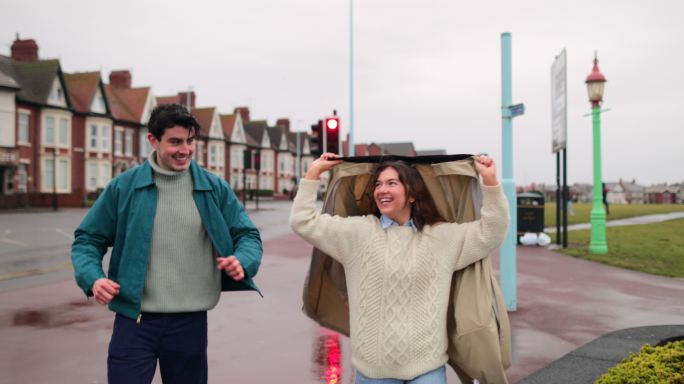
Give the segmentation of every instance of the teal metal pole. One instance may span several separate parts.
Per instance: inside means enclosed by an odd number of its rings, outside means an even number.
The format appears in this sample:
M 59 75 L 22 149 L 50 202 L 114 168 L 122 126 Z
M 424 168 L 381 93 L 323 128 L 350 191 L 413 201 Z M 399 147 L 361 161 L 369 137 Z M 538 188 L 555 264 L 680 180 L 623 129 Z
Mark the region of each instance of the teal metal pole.
M 608 252 L 606 236 L 606 216 L 603 201 L 603 188 L 601 158 L 601 137 L 600 116 L 601 112 L 599 103 L 595 103 L 592 108 L 593 142 L 594 183 L 593 200 L 593 204 L 591 212 L 591 239 L 589 249 L 590 253 L 597 254 L 604 254 Z
M 511 35 L 507 32 L 501 34 L 502 52 L 502 178 L 502 185 L 508 202 L 511 222 L 507 234 L 500 251 L 500 274 L 503 293 L 506 306 L 509 311 L 515 311 L 517 307 L 516 256 L 517 234 L 517 201 L 513 176 L 512 117 L 509 108 L 512 103 Z
M 354 95 L 353 68 L 353 0 L 350 0 L 350 24 L 349 28 L 350 32 L 350 44 L 349 61 L 350 59 L 349 68 L 349 79 L 350 83 L 349 94 L 350 101 L 349 134 L 348 144 L 349 148 L 348 152 L 350 157 L 355 155 L 354 134 L 354 103 L 353 99 Z

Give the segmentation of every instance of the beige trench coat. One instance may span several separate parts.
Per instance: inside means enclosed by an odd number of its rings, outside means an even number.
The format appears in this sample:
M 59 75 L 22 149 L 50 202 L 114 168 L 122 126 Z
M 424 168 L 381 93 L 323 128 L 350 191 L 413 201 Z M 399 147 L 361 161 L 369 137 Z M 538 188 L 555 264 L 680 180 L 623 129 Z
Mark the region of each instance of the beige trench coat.
M 456 372 L 463 383 L 471 383 L 474 378 L 481 383 L 508 383 L 504 371 L 511 363 L 511 337 L 509 321 L 500 288 L 492 273 L 491 259 L 487 257 L 453 274 L 447 323 L 449 364 Z M 449 156 L 401 157 L 386 157 L 382 159 L 399 159 L 415 164 L 436 204 L 441 216 L 451 222 L 468 222 L 478 218 L 481 201 L 481 191 L 471 155 L 453 155 Z M 303 290 L 304 312 L 321 325 L 349 336 L 349 317 L 345 276 L 343 266 L 314 247 L 310 268 Z M 324 202 L 323 212 L 343 216 L 372 214 L 372 193 L 369 182 L 374 164 L 378 162 L 379 157 L 355 157 L 334 168 Z

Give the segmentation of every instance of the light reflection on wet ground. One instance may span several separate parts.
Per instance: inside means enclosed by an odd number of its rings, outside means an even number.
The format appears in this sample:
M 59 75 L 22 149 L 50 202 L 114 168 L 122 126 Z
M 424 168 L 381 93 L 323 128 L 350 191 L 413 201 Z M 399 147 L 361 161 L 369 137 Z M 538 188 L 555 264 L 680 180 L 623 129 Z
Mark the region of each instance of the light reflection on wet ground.
M 327 384 L 338 384 L 342 382 L 342 375 L 343 371 L 341 363 L 342 357 L 342 348 L 339 335 L 337 333 L 323 329 L 321 329 L 320 334 L 314 341 L 312 361 L 313 378 L 321 380 L 319 382 Z

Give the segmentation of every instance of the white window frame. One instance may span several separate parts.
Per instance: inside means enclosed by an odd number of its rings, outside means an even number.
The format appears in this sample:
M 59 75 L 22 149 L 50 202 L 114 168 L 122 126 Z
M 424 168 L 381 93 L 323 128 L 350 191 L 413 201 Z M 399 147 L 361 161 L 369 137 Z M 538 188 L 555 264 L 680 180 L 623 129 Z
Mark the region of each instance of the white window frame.
M 197 140 L 196 143 L 195 153 L 197 163 L 200 165 L 204 165 L 203 155 L 204 147 L 204 142 L 200 140 Z
M 99 129 L 98 124 L 90 123 L 87 128 L 87 141 L 86 146 L 89 151 L 96 151 L 99 147 Z M 93 131 L 94 128 L 94 133 Z
M 30 115 L 31 115 L 30 111 L 22 110 L 18 110 L 18 135 L 17 140 L 18 144 L 30 145 Z M 25 121 L 25 127 L 23 122 Z
M 123 133 L 124 135 L 123 129 L 119 127 L 115 127 L 114 130 L 114 155 L 118 156 L 122 156 L 123 154 Z
M 110 153 L 111 151 L 111 133 L 110 126 L 104 125 L 100 125 L 100 150 L 105 153 Z
M 99 165 L 96 161 L 91 161 L 86 164 L 86 189 L 89 191 L 97 191 L 98 173 Z
M 55 146 L 56 119 L 54 115 L 49 115 L 44 117 L 43 132 L 43 141 L 42 139 L 43 145 Z M 51 130 L 51 134 L 49 134 L 49 130 Z M 53 124 L 49 124 L 50 121 Z
M 64 117 L 58 117 L 59 123 L 57 129 L 58 133 L 56 138 L 57 140 L 57 146 L 65 148 L 70 148 L 70 133 L 69 135 L 70 122 L 68 118 Z
M 56 179 L 57 185 L 57 193 L 71 193 L 71 159 L 67 156 L 57 156 L 56 158 L 49 155 L 42 158 L 41 176 L 41 188 L 42 192 L 47 193 L 54 191 L 54 184 Z M 52 172 L 50 173 L 46 172 L 48 168 L 47 163 L 52 164 Z M 61 164 L 65 164 L 66 168 L 62 169 Z M 50 183 L 48 183 L 48 177 L 51 177 Z
M 25 162 L 20 162 L 18 165 L 16 190 L 20 193 L 26 193 L 28 188 L 28 169 L 30 164 Z
M 125 156 L 129 156 L 129 157 L 133 155 L 133 131 L 129 129 L 126 129 L 124 133 L 124 148 Z

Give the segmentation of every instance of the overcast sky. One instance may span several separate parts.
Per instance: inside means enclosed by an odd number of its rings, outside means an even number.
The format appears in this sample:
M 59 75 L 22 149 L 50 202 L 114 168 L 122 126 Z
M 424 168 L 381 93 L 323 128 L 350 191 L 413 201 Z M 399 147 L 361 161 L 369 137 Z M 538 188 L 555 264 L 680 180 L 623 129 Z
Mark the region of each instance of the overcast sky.
M 526 104 L 526 115 L 514 119 L 514 178 L 517 185 L 533 182 L 555 183 L 556 162 L 551 150 L 551 115 L 550 68 L 555 56 L 566 48 L 568 61 L 568 182 L 592 182 L 592 127 L 584 80 L 591 70 L 594 51 L 598 51 L 599 65 L 607 80 L 604 107 L 612 110 L 602 115 L 603 180 L 634 179 L 640 184 L 684 181 L 684 2 L 680 0 L 468 1 L 438 0 L 415 2 L 388 0 L 354 0 L 354 122 L 356 143 L 412 141 L 418 149 L 445 149 L 451 154 L 487 152 L 501 162 L 501 32 L 512 33 L 513 102 Z M 40 58 L 60 58 L 64 72 L 101 70 L 106 79 L 111 70 L 130 69 L 134 86 L 151 86 L 155 95 L 169 95 L 191 87 L 196 91 L 198 106 L 216 106 L 221 113 L 231 113 L 236 106 L 249 105 L 253 119 L 290 118 L 293 129 L 305 129 L 337 108 L 344 134 L 349 126 L 349 0 L 144 1 L 60 0 L 3 0 L 0 6 L 0 54 L 8 55 L 16 34 L 38 41 Z

